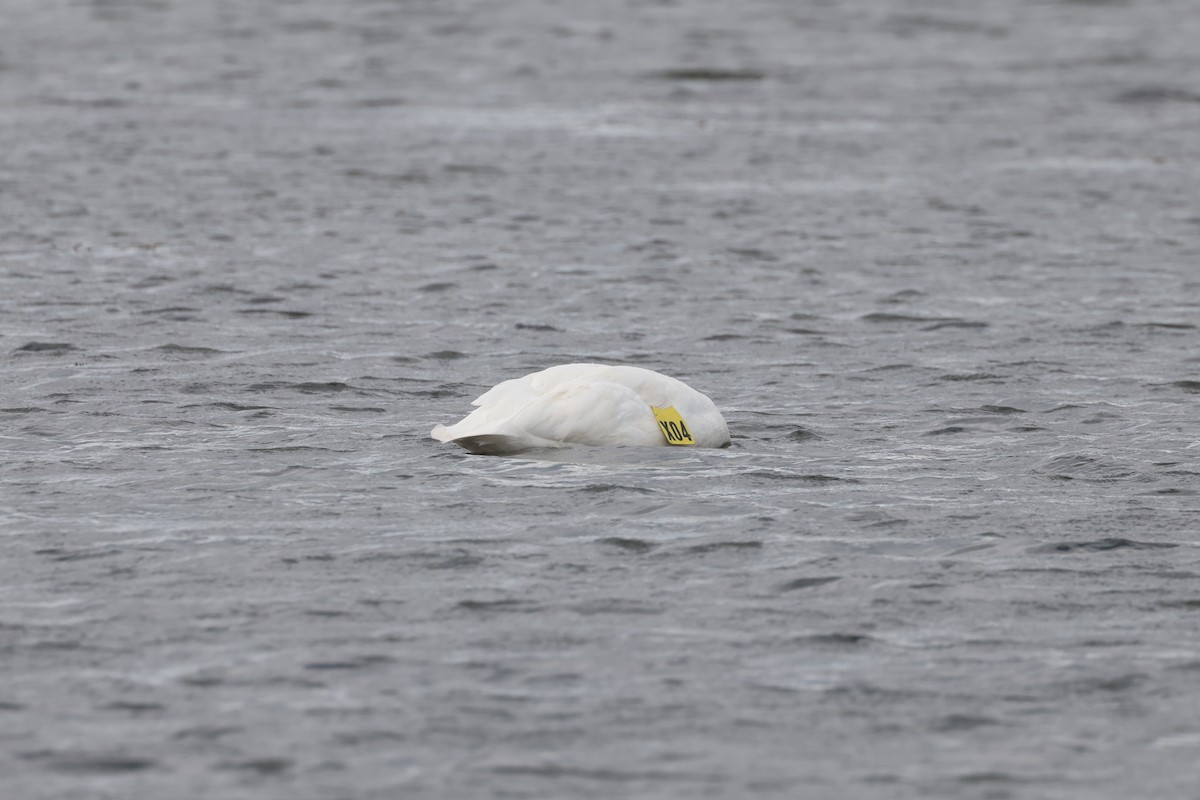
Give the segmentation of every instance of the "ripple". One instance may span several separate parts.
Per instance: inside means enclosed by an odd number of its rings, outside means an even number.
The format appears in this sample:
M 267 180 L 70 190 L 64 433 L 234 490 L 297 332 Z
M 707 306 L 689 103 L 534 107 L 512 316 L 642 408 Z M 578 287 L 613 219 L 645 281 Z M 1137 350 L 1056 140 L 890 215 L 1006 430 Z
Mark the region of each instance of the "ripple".
M 1146 475 L 1135 467 L 1105 458 L 1079 454 L 1065 454 L 1053 458 L 1036 467 L 1034 472 L 1056 480 L 1073 480 L 1102 483 L 1120 482 L 1125 480 L 1152 481 L 1153 477 Z
M 725 82 L 745 82 L 762 80 L 767 76 L 763 71 L 755 69 L 734 69 L 711 67 L 690 67 L 661 70 L 657 72 L 650 73 L 650 77 L 666 80 L 677 81 Z
M 1174 543 L 1160 542 L 1137 541 L 1118 537 L 1109 537 L 1095 540 L 1048 544 L 1030 548 L 1029 552 L 1036 553 L 1072 553 L 1103 552 L 1122 549 L 1137 550 L 1153 550 L 1174 548 L 1180 546 Z
M 630 552 L 639 553 L 645 553 L 658 547 L 658 544 L 644 540 L 630 537 L 607 537 L 596 540 L 598 544 L 610 546 Z
M 190 346 L 173 343 L 167 343 L 152 349 L 161 352 L 185 355 L 207 356 L 223 354 L 225 351 L 207 347 L 199 346 Z
M 732 551 L 757 550 L 762 548 L 764 542 L 756 540 L 748 541 L 734 541 L 714 542 L 697 545 L 686 548 L 686 552 L 693 554 L 707 554 L 724 551 Z
M 62 354 L 68 352 L 78 350 L 76 346 L 71 343 L 31 341 L 17 348 L 14 352 L 21 353 L 31 353 Z
M 317 382 L 305 382 L 293 383 L 278 381 L 251 384 L 247 387 L 247 391 L 256 392 L 270 392 L 280 390 L 291 390 L 305 394 L 320 394 L 337 393 L 345 391 L 362 391 L 361 389 L 339 381 Z
M 149 758 L 116 754 L 90 753 L 36 753 L 24 755 L 26 759 L 43 761 L 48 768 L 56 772 L 92 774 L 100 775 L 139 772 L 157 767 L 157 762 Z
M 776 587 L 776 592 L 788 592 L 803 589 L 813 588 L 841 580 L 841 576 L 823 576 L 821 577 L 804 577 L 795 579 L 782 583 Z
M 253 773 L 260 776 L 269 776 L 281 774 L 291 769 L 296 762 L 290 758 L 267 757 L 234 761 L 223 761 L 213 767 L 218 770 L 244 772 Z
M 540 610 L 540 606 L 527 601 L 516 599 L 480 600 L 468 599 L 457 602 L 457 607 L 469 611 L 494 612 L 515 612 L 528 613 Z

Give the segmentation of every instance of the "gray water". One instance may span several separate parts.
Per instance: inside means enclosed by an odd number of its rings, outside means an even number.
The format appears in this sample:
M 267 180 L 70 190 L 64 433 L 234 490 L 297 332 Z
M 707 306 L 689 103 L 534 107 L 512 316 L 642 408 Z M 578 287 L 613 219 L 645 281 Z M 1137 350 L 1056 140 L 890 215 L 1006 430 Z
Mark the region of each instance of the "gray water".
M 1200 798 L 1200 413 L 1200 16 L 1191 0 L 730 2 L 233 2 L 0 0 L 0 416 L 3 426 L 0 587 L 0 793 L 5 798 L 1009 798 Z M 730 421 L 732 448 L 574 449 L 504 459 L 474 456 L 427 438 L 433 424 L 455 422 L 490 384 L 557 363 L 592 360 L 657 368 L 711 395 Z

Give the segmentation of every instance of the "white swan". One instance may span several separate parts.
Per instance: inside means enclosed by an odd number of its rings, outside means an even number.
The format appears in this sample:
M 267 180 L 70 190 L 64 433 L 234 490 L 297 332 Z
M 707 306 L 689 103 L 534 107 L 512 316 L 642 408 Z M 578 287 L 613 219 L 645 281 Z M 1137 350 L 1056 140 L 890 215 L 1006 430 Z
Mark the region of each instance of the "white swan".
M 454 426 L 437 425 L 430 433 L 433 439 L 458 445 L 475 454 L 502 455 L 540 447 L 561 447 L 571 445 L 690 445 L 713 448 L 726 446 L 731 443 L 726 422 L 711 400 L 677 379 L 638 367 L 583 363 L 561 365 L 498 384 L 472 402 L 479 407 Z

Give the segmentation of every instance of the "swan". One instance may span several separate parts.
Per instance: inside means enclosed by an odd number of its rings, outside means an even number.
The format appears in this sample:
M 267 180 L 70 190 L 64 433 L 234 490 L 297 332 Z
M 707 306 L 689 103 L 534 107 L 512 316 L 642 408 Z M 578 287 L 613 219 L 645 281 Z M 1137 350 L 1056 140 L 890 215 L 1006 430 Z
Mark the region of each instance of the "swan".
M 506 455 L 534 448 L 580 445 L 686 445 L 714 448 L 730 445 L 727 424 L 711 399 L 674 378 L 644 368 L 586 363 L 560 365 L 499 383 L 472 402 L 477 408 L 455 425 L 434 427 L 430 436 L 437 441 L 454 443 L 475 454 Z

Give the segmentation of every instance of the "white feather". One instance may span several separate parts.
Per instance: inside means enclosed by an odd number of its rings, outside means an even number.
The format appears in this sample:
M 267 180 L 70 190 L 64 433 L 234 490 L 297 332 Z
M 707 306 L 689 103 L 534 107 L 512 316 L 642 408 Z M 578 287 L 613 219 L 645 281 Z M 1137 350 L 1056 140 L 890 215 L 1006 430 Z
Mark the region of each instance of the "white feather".
M 641 368 L 584 363 L 561 365 L 500 383 L 472 402 L 478 408 L 454 426 L 435 426 L 430 435 L 441 442 L 453 442 L 475 453 L 506 454 L 534 448 L 576 445 L 668 445 L 651 407 L 674 407 L 685 422 L 697 447 L 725 447 L 730 441 L 726 422 L 710 399 L 677 379 Z

